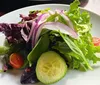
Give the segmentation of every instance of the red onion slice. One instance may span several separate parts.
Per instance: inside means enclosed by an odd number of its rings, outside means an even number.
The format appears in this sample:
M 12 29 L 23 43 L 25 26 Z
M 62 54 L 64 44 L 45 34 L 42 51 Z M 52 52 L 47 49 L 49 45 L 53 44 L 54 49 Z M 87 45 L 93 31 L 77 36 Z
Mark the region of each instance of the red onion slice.
M 54 10 L 58 13 L 56 14 L 59 14 L 65 19 L 67 24 L 70 28 L 74 29 L 74 27 L 71 21 L 68 16 L 64 14 L 64 10 L 55 9 L 57 10 Z
M 46 14 L 41 14 L 38 19 L 37 22 L 37 24 L 40 24 L 46 21 L 47 17 L 51 16 L 48 14 L 50 13 L 44 13 Z
M 30 30 L 30 31 L 29 35 L 27 35 L 25 34 L 23 28 L 21 31 L 22 36 L 27 43 L 30 39 L 32 36 L 33 41 L 32 39 L 32 43 L 34 44 L 35 40 L 35 37 L 38 26 L 42 23 L 45 22 L 45 21 L 49 15 L 47 14 L 41 14 L 35 22 L 35 20 L 33 21 L 29 21 L 29 23 L 33 24 L 32 25 L 30 29 L 27 25 L 28 22 L 26 22 L 25 24 L 25 28 L 28 30 L 26 31 Z M 32 45 L 32 46 L 33 46 L 34 45 Z
M 42 30 L 43 29 L 45 28 L 51 30 L 59 31 L 72 37 L 76 39 L 78 38 L 78 34 L 75 32 L 76 31 L 72 29 L 66 25 L 62 23 L 58 22 L 47 22 L 45 23 L 40 25 L 37 31 L 35 38 L 35 44 L 37 42 L 39 37 Z
M 28 37 L 27 42 L 29 41 L 33 33 L 33 31 L 36 25 L 36 22 L 34 21 L 33 20 L 31 30 Z
M 60 13 L 61 16 L 65 19 L 67 24 L 70 28 L 74 29 L 74 27 L 71 21 L 68 16 L 63 13 Z
M 33 32 L 32 35 L 33 33 L 32 38 L 32 46 L 33 48 L 35 44 L 35 40 L 38 29 L 40 25 L 41 24 L 45 22 L 47 18 L 47 17 L 51 16 L 47 13 L 43 14 L 41 14 L 36 21 L 36 24 L 34 30 L 33 28 Z

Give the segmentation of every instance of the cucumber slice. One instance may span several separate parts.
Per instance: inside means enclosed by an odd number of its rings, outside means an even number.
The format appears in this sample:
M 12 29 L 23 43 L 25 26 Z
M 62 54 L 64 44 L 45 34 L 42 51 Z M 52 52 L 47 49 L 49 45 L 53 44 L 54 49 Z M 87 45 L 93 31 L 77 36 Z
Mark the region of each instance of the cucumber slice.
M 58 81 L 64 77 L 67 71 L 67 67 L 66 63 L 62 57 L 60 55 L 53 51 L 50 51 L 43 53 L 38 60 L 36 67 L 36 73 L 37 77 L 42 83 L 46 84 L 50 84 L 54 83 Z

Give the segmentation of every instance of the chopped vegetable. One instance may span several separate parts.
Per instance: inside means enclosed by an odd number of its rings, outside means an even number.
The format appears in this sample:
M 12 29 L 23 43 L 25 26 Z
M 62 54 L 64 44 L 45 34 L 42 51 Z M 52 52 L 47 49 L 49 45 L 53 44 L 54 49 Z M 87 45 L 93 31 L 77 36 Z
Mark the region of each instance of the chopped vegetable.
M 63 78 L 67 72 L 67 66 L 65 61 L 60 55 L 55 52 L 51 51 L 49 51 L 44 53 L 43 53 L 38 60 L 36 68 L 36 73 L 37 77 L 42 83 L 47 84 L 51 84 L 56 82 Z
M 94 37 L 93 38 L 93 42 L 94 46 L 100 46 L 100 38 Z
M 10 63 L 14 69 L 15 68 L 18 69 L 22 67 L 24 63 L 22 56 L 18 55 L 20 54 L 14 53 L 10 55 Z

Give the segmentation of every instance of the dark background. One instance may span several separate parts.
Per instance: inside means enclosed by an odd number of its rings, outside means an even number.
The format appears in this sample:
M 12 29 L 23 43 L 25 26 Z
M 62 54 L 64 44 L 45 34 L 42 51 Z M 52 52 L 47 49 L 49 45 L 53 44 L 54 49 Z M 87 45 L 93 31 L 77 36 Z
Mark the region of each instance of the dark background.
M 30 0 L 31 1 L 27 0 L 0 0 L 0 11 L 3 12 L 9 12 L 19 8 L 32 5 L 39 4 L 43 4 L 47 3 L 45 4 L 52 3 L 61 3 L 68 4 L 72 2 L 74 1 L 72 0 L 51 0 L 53 1 L 48 0 L 46 1 L 47 0 L 43 1 L 32 0 L 34 1 Z
M 69 4 L 75 0 L 43 0 L 45 1 L 41 0 L 43 1 L 39 0 L 41 1 L 37 0 L 0 0 L 0 13 L 6 13 L 20 8 L 32 5 L 41 4 L 45 4 L 54 3 L 58 4 L 56 3 L 63 4 Z M 85 6 L 87 4 L 88 0 L 80 0 L 81 4 L 81 6 Z

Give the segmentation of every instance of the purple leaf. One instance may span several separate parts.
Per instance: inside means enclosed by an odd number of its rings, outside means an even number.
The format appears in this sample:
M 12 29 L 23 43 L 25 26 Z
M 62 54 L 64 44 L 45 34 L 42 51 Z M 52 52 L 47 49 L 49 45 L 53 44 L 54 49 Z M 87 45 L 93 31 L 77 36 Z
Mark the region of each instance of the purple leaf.
M 25 28 L 24 27 L 24 24 L 16 24 L 12 23 L 14 24 L 1 23 L 0 24 L 0 32 L 4 33 L 6 37 L 6 39 L 7 39 L 9 43 L 19 43 L 23 41 L 24 41 L 21 34 L 21 29 Z

